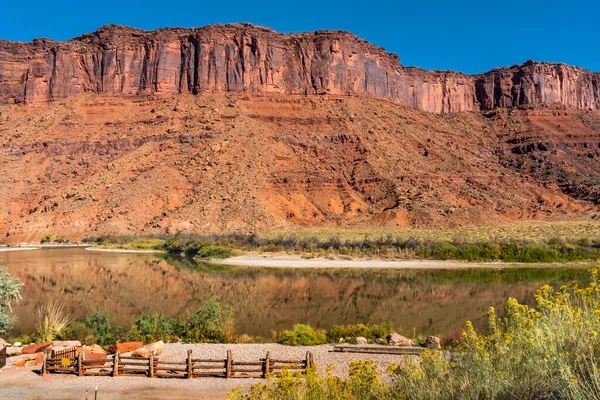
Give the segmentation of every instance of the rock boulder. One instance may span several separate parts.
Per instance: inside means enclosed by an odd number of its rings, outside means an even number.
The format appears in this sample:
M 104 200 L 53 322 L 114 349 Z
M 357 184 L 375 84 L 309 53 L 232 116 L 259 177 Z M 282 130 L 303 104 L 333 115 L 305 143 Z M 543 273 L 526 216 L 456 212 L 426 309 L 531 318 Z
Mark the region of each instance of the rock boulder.
M 147 345 L 132 352 L 132 356 L 137 357 L 148 358 L 152 352 L 156 356 L 162 354 L 164 343 L 163 341 L 160 341 Z
M 397 346 L 412 346 L 413 344 L 412 340 L 396 333 L 392 333 L 388 338 L 388 342 L 390 345 Z

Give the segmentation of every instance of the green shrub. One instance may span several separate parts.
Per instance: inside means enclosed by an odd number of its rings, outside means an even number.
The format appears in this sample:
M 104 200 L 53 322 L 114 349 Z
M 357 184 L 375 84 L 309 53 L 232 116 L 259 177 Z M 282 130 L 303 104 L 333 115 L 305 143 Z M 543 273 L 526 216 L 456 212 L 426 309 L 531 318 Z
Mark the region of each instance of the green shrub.
M 355 338 L 361 336 L 371 340 L 374 340 L 378 338 L 385 338 L 392 333 L 393 330 L 391 322 L 387 322 L 380 324 L 370 324 L 340 325 L 334 325 L 327 333 L 327 337 L 330 342 L 337 342 L 339 338 L 344 338 L 348 337 Z
M 233 309 L 229 306 L 223 306 L 219 298 L 213 297 L 203 304 L 190 319 L 186 331 L 186 340 L 193 342 L 209 341 L 214 342 L 233 342 L 235 337 L 235 321 L 233 315 Z
M 278 343 L 293 346 L 310 346 L 323 344 L 327 343 L 327 338 L 324 330 L 315 330 L 310 325 L 302 324 L 295 324 L 292 329 L 283 331 L 279 336 Z
M 23 344 L 24 345 L 29 344 L 35 341 L 33 335 L 32 335 L 22 334 L 24 335 L 19 335 L 14 337 L 10 337 L 7 341 L 9 343 L 14 343 L 19 342 Z
M 109 346 L 115 344 L 119 339 L 121 331 L 121 327 L 113 327 L 111 323 L 111 319 L 108 314 L 101 312 L 95 312 L 91 317 L 87 317 L 84 322 L 86 327 L 90 329 L 94 336 L 96 343 L 102 346 Z
M 60 244 L 68 243 L 68 240 L 66 236 L 61 234 L 60 234 L 56 236 L 54 240 L 57 243 L 62 243 Z
M 47 234 L 43 236 L 40 242 L 42 244 L 51 243 L 53 235 L 51 234 Z
M 149 314 L 143 313 L 142 316 L 133 323 L 131 331 L 127 333 L 127 340 L 142 341 L 145 343 L 149 343 L 161 340 L 166 342 L 177 341 L 185 334 L 185 322 L 179 318 L 167 317 L 160 314 Z
M 235 388 L 227 395 L 230 400 L 281 400 L 285 399 L 304 400 L 320 400 L 324 399 L 337 400 L 382 400 L 395 398 L 402 399 L 402 396 L 392 397 L 392 388 L 383 382 L 374 361 L 355 360 L 350 363 L 348 377 L 344 379 L 333 375 L 333 369 L 328 369 L 323 375 L 315 368 L 310 369 L 304 374 L 284 369 L 279 377 L 270 380 L 266 383 L 259 383 L 251 386 L 248 392 L 245 396 L 240 388 Z
M 91 345 L 96 343 L 96 337 L 92 329 L 87 326 L 84 321 L 74 321 L 62 330 L 58 336 L 62 340 L 78 340 L 84 345 Z
M 12 303 L 20 300 L 21 298 L 20 290 L 23 284 L 19 279 L 11 276 L 6 268 L 0 268 L 0 335 L 4 335 L 7 331 L 13 327 L 16 320 L 16 318 L 12 313 Z
M 200 248 L 197 252 L 195 256 L 196 258 L 205 259 L 223 259 L 231 257 L 232 253 L 232 249 L 218 246 L 206 246 Z

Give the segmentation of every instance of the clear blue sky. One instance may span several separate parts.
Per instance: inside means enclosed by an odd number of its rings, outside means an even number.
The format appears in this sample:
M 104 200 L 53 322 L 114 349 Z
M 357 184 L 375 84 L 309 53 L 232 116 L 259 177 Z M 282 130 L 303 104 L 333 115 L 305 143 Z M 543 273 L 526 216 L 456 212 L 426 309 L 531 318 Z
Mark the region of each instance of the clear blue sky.
M 145 29 L 164 27 L 198 27 L 213 23 L 246 22 L 270 27 L 280 32 L 292 32 L 334 29 L 348 30 L 369 41 L 399 55 L 403 65 L 413 65 L 428 69 L 450 69 L 470 73 L 482 72 L 496 67 L 518 63 L 531 59 L 542 61 L 558 61 L 576 65 L 600 72 L 600 2 L 591 0 L 545 0 L 496 1 L 484 0 L 345 1 L 341 2 L 304 0 L 256 1 L 212 0 L 208 2 L 175 0 L 117 1 L 86 2 L 69 0 L 52 2 L 36 0 L 21 1 L 3 0 L 0 17 L 0 39 L 28 41 L 39 36 L 62 41 L 96 29 L 105 24 L 120 24 Z

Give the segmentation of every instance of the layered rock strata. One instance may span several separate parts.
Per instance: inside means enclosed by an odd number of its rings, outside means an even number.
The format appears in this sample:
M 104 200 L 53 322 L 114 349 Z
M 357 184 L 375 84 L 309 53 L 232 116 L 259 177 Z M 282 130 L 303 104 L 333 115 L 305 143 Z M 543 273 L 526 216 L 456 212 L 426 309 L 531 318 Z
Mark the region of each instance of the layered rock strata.
M 0 103 L 43 103 L 82 93 L 93 93 L 126 96 L 213 92 L 240 92 L 308 95 L 312 94 L 365 95 L 384 98 L 395 103 L 430 112 L 440 113 L 508 107 L 525 104 L 558 104 L 583 109 L 600 109 L 600 74 L 563 64 L 530 62 L 520 65 L 471 76 L 449 71 L 430 71 L 402 66 L 397 56 L 343 31 L 318 31 L 313 33 L 281 34 L 269 29 L 245 24 L 213 25 L 195 29 L 165 29 L 147 31 L 111 25 L 65 42 L 37 39 L 30 43 L 0 41 Z

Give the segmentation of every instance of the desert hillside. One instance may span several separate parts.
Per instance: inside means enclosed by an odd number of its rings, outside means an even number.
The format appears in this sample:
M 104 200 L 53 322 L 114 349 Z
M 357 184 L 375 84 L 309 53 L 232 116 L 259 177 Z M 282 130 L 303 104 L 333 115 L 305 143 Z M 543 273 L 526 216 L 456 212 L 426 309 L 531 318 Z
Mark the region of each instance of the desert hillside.
M 259 96 L 214 94 L 200 96 L 182 95 L 166 98 L 120 98 L 85 94 L 37 106 L 0 105 L 0 180 L 0 227 L 6 243 L 40 239 L 45 233 L 64 234 L 73 239 L 92 234 L 259 231 L 293 228 L 297 226 L 345 225 L 443 227 L 485 224 L 522 219 L 594 214 L 599 197 L 600 113 L 559 107 L 499 109 L 494 111 L 431 114 L 376 99 L 353 97 L 274 95 Z
M 405 67 L 393 55 L 346 32 L 330 31 L 285 35 L 249 25 L 228 25 L 191 29 L 166 29 L 148 32 L 111 25 L 63 43 L 40 39 L 30 43 L 0 42 L 0 242 L 38 241 L 46 233 L 66 235 L 70 240 L 99 234 L 142 234 L 186 232 L 255 232 L 311 226 L 450 227 L 490 224 L 526 219 L 593 218 L 600 200 L 600 74 L 565 65 L 530 62 L 473 76 Z

